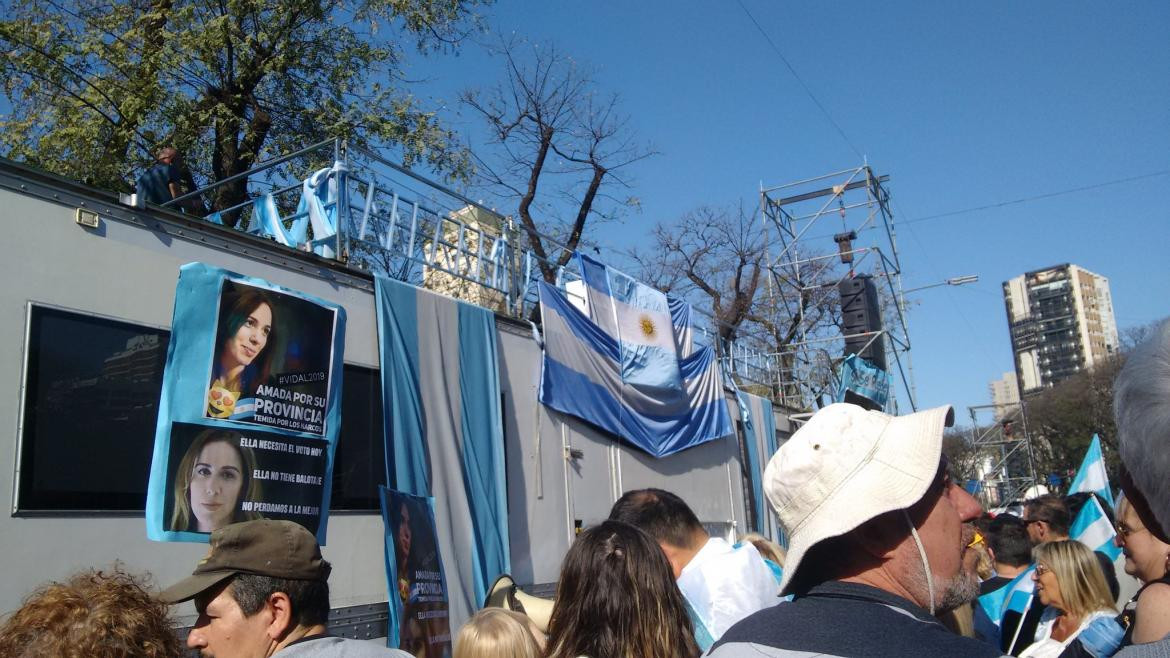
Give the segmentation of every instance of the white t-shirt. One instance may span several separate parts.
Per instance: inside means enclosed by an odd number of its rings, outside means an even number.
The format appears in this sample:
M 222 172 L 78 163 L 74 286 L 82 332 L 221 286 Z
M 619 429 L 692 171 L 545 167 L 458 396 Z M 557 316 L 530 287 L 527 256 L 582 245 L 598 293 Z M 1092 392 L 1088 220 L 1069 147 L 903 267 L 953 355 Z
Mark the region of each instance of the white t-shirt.
M 677 581 L 679 588 L 714 640 L 718 640 L 728 628 L 750 614 L 780 602 L 778 584 L 772 572 L 754 547 L 748 542 L 735 549 L 724 539 L 712 537 L 683 569 Z

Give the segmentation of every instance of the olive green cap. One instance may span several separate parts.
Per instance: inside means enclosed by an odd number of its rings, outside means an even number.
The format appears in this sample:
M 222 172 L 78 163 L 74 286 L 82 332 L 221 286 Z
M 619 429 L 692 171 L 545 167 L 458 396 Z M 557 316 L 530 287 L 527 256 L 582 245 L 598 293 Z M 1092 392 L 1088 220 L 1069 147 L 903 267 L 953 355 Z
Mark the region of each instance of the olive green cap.
M 275 520 L 255 520 L 228 525 L 211 533 L 209 552 L 198 564 L 192 575 L 161 592 L 158 600 L 171 604 L 188 600 L 238 574 L 250 574 L 286 579 L 327 581 L 331 570 L 331 565 L 323 559 L 315 537 L 304 527 L 291 521 Z

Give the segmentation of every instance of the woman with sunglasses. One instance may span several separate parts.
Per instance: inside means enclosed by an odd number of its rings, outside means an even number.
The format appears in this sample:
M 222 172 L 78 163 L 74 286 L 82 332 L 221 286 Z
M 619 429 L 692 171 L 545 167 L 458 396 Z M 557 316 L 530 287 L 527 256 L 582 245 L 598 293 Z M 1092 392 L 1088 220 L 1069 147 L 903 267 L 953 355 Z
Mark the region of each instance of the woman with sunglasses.
M 1125 607 L 1120 620 L 1126 631 L 1121 646 L 1154 642 L 1170 634 L 1170 576 L 1167 571 L 1170 564 L 1170 545 L 1161 541 L 1146 529 L 1138 514 L 1126 498 L 1122 497 L 1117 507 L 1116 545 L 1121 548 L 1125 558 L 1125 572 L 1141 581 L 1142 587 Z
M 1034 643 L 1019 654 L 1020 658 L 1055 658 L 1087 628 L 1099 618 L 1113 624 L 1112 619 L 1117 613 L 1099 563 L 1089 548 L 1074 539 L 1044 543 L 1035 547 L 1033 554 L 1036 565 L 1033 574 L 1036 596 L 1047 608 L 1036 631 Z

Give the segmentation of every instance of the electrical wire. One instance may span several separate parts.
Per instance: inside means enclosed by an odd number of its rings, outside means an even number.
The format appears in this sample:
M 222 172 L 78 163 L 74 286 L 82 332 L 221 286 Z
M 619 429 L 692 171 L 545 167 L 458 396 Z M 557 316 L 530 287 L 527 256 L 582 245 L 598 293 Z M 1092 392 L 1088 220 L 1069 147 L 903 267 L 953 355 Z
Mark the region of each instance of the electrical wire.
M 860 158 L 864 159 L 863 155 L 849 138 L 841 127 L 833 118 L 826 108 L 817 98 L 782 52 L 741 0 L 736 0 L 740 7 L 799 84 L 806 94 L 818 108 L 853 152 Z
M 990 204 L 915 218 L 896 222 L 895 227 L 943 218 L 985 210 L 998 208 L 1045 199 L 1127 183 L 1170 174 L 1170 169 L 1155 172 L 1063 190 Z

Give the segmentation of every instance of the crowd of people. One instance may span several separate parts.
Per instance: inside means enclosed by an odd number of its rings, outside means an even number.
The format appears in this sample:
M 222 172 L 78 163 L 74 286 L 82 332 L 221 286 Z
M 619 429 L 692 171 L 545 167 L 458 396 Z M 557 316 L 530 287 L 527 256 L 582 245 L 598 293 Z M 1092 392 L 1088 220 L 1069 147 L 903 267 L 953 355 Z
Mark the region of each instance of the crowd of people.
M 765 493 L 789 539 L 786 551 L 758 537 L 735 544 L 709 535 L 683 498 L 658 488 L 629 491 L 614 504 L 609 519 L 582 532 L 564 557 L 550 618 L 540 625 L 521 613 L 490 607 L 478 611 L 455 635 L 454 658 L 662 658 L 788 656 L 969 656 L 1170 658 L 1170 326 L 1169 322 L 1130 355 L 1116 382 L 1114 405 L 1122 463 L 1118 509 L 1096 499 L 1113 519 L 1126 573 L 1142 583 L 1133 598 L 1118 609 L 1119 583 L 1110 558 L 1069 537 L 1070 521 L 1089 496 L 1042 496 L 1027 502 L 1022 516 L 987 516 L 973 497 L 952 480 L 942 448 L 943 431 L 954 419 L 949 406 L 896 417 L 848 404 L 832 404 L 813 415 L 773 456 L 763 475 Z M 36 591 L 0 625 L 0 656 L 178 656 L 181 650 L 168 617 L 168 605 L 193 599 L 199 616 L 185 643 L 207 656 L 409 656 L 405 652 L 328 635 L 329 566 L 310 532 L 291 522 L 250 519 L 212 531 L 209 552 L 190 577 L 155 595 L 149 583 L 116 567 L 109 571 L 88 571 Z M 980 602 L 1026 579 L 1032 583 L 1031 603 L 1000 617 Z

